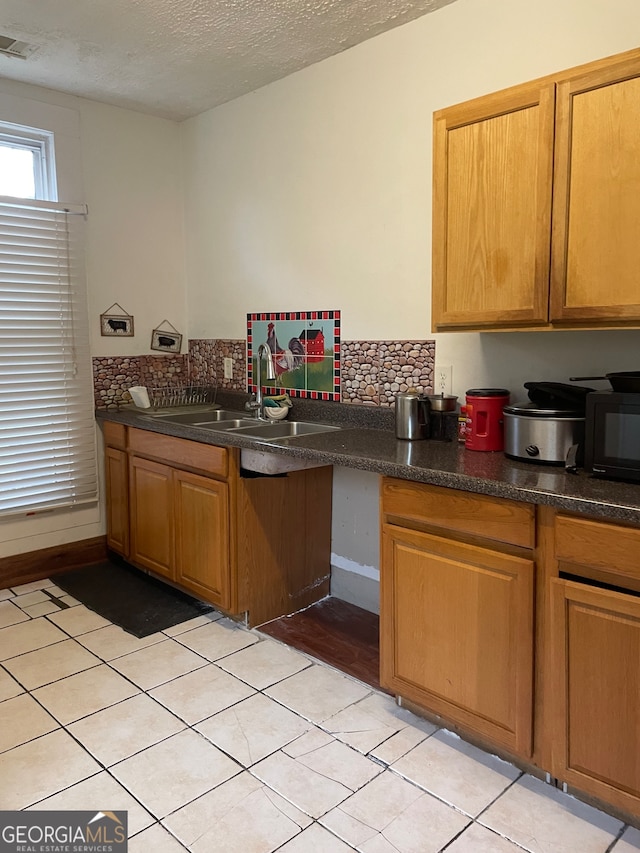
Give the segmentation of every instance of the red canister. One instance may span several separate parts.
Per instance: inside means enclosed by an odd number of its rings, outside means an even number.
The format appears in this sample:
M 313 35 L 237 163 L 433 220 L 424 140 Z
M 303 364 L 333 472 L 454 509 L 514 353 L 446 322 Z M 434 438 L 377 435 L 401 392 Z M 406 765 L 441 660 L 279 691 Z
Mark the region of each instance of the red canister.
M 481 451 L 502 451 L 504 447 L 504 428 L 503 407 L 510 402 L 510 393 L 507 389 L 489 388 L 471 389 L 466 392 L 467 430 L 465 445 L 466 449 Z

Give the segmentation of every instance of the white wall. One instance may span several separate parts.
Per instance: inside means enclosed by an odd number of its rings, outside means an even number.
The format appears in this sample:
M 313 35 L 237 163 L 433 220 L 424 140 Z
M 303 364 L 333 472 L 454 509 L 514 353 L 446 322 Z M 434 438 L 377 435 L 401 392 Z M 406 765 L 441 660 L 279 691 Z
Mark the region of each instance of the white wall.
M 166 318 L 186 333 L 186 313 L 179 127 L 176 123 L 31 86 L 0 79 L 0 119 L 49 128 L 57 113 L 51 106 L 63 107 L 76 117 L 75 135 L 79 132 L 80 149 L 74 151 L 61 134 L 56 134 L 56 152 L 61 164 L 60 200 L 89 203 L 87 265 L 92 355 L 132 355 L 150 352 L 151 329 Z M 72 511 L 58 511 L 34 518 L 0 519 L 0 558 L 101 535 L 105 531 L 103 505 Z M 135 317 L 135 337 L 122 339 L 99 336 L 99 315 L 115 301 Z
M 539 0 L 535 4 L 505 0 L 459 0 L 451 5 L 183 124 L 186 197 L 189 330 L 193 336 L 244 337 L 246 312 L 324 308 L 341 308 L 343 339 L 420 339 L 430 336 L 431 170 L 432 111 L 552 72 L 638 46 L 640 7 L 636 0 Z M 517 397 L 524 380 L 565 380 L 576 372 L 638 369 L 639 331 L 494 334 L 444 334 L 436 336 L 438 362 L 453 365 L 454 393 L 488 385 L 509 387 Z M 354 506 L 368 507 L 369 536 L 350 535 L 334 522 L 334 551 L 341 559 L 370 567 L 377 558 L 370 546 L 378 520 L 370 499 L 372 483 L 351 472 L 340 472 L 334 504 L 344 507 L 347 491 Z M 360 533 L 365 521 L 358 515 Z
M 89 308 L 92 325 L 92 355 L 97 356 L 150 354 L 151 330 L 167 319 L 183 334 L 183 351 L 186 350 L 187 333 L 182 186 L 179 125 L 174 122 L 89 101 L 82 101 L 81 124 L 86 195 L 89 208 L 88 272 L 89 276 Z M 114 301 L 135 317 L 135 334 L 133 338 L 100 337 L 98 318 Z
M 183 123 L 185 157 L 189 326 L 192 336 L 244 337 L 246 312 L 323 307 L 342 309 L 344 339 L 410 339 L 430 337 L 431 173 L 432 112 L 439 108 L 583 62 L 638 46 L 640 7 L 635 0 L 542 0 L 533 5 L 505 0 L 459 0 L 451 5 L 253 93 Z M 438 361 L 453 365 L 455 393 L 489 383 L 518 389 L 526 379 L 565 379 L 573 371 L 635 368 L 633 348 L 640 342 L 639 332 L 607 333 L 446 334 L 437 336 Z

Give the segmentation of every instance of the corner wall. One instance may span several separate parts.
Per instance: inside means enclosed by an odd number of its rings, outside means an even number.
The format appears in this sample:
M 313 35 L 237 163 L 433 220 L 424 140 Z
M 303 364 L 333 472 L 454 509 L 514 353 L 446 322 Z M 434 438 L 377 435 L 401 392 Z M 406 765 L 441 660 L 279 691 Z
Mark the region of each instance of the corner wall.
M 186 310 L 179 127 L 176 123 L 0 78 L 0 99 L 16 102 L 16 122 L 39 126 L 40 116 L 48 116 L 51 104 L 74 111 L 79 118 L 80 154 L 72 158 L 64 157 L 63 166 L 68 179 L 64 183 L 74 198 L 64 197 L 61 185 L 61 200 L 88 203 L 86 256 L 92 355 L 108 356 L 148 354 L 151 332 L 165 317 L 186 334 Z M 97 506 L 70 511 L 55 511 L 31 518 L 0 519 L 0 557 L 6 557 L 99 536 L 105 532 L 103 499 Z M 135 338 L 100 337 L 99 316 L 116 301 L 135 317 Z

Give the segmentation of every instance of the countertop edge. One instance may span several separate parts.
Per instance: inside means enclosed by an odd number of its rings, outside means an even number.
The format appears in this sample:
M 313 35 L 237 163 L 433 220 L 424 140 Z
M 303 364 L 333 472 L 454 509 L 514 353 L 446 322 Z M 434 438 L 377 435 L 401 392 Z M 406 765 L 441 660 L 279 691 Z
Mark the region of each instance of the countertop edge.
M 640 524 L 640 486 L 591 478 L 583 472 L 573 475 L 553 466 L 538 466 L 509 460 L 501 453 L 481 453 L 467 450 L 456 442 L 409 442 L 397 440 L 392 431 L 351 426 L 348 421 L 341 430 L 269 442 L 160 421 L 132 409 L 115 411 L 99 409 L 96 413 L 97 420 L 111 421 L 133 427 L 215 446 L 253 449 L 444 487 L 560 509 L 623 522 Z

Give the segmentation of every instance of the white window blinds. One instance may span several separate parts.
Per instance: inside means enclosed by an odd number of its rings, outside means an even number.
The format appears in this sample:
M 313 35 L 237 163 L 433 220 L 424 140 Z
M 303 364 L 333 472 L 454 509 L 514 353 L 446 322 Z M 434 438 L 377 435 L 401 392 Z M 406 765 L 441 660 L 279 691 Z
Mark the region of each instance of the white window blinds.
M 97 500 L 96 448 L 83 255 L 84 231 L 84 210 L 50 202 L 24 201 L 0 197 L 0 516 L 82 504 Z

